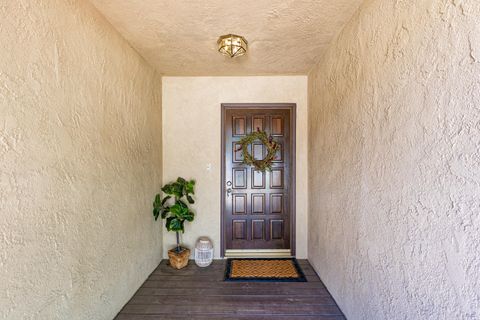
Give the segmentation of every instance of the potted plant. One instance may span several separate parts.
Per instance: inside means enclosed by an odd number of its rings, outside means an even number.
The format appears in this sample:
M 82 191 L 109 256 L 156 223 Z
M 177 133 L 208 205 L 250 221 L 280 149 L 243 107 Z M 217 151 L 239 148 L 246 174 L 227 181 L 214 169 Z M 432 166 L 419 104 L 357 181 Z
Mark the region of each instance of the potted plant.
M 194 193 L 195 180 L 188 181 L 180 177 L 175 181 L 167 184 L 160 189 L 165 195 L 162 199 L 160 194 L 156 194 L 153 206 L 153 214 L 156 220 L 160 217 L 167 220 L 165 225 L 167 230 L 176 232 L 176 247 L 168 251 L 168 254 L 171 266 L 177 269 L 181 269 L 187 265 L 190 254 L 190 249 L 180 246 L 179 232 L 184 232 L 184 224 L 186 220 L 190 222 L 194 220 L 194 212 L 191 211 L 189 205 L 194 204 L 194 200 L 192 196 Z

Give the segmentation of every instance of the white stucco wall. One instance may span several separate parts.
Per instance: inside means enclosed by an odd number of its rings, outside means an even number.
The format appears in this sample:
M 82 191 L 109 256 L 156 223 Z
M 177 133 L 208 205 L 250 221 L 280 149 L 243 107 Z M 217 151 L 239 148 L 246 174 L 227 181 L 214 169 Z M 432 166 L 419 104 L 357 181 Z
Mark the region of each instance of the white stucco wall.
M 352 319 L 480 319 L 480 2 L 473 0 L 434 0 L 402 1 L 368 0 L 341 33 L 309 76 L 309 200 L 309 259 L 348 318 Z
M 188 224 L 182 241 L 192 249 L 198 236 L 207 235 L 213 240 L 215 249 L 215 258 L 220 258 L 220 217 L 221 133 L 221 103 L 276 103 L 289 102 L 297 104 L 297 142 L 296 149 L 297 176 L 296 191 L 297 195 L 296 210 L 297 256 L 304 259 L 307 254 L 307 203 L 308 199 L 307 176 L 307 76 L 281 76 L 277 77 L 163 77 L 163 162 L 164 182 L 170 182 L 178 177 L 193 178 L 197 181 L 196 190 L 196 220 Z M 164 232 L 164 257 L 175 242 L 174 233 Z M 207 164 L 211 164 L 211 170 L 207 171 Z
M 0 319 L 112 319 L 161 260 L 161 229 L 151 215 L 152 198 L 161 185 L 161 80 L 139 56 L 86 1 L 37 0 L 0 1 L 0 219 Z

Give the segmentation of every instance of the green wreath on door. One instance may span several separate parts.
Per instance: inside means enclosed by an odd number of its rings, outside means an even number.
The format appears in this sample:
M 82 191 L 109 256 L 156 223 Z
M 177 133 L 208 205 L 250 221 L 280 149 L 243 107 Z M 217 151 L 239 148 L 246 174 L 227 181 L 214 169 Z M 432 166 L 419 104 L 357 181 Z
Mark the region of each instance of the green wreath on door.
M 239 141 L 240 147 L 235 152 L 242 151 L 243 159 L 243 163 L 251 166 L 255 167 L 255 169 L 263 172 L 267 170 L 271 171 L 273 162 L 275 160 L 276 154 L 280 149 L 280 145 L 271 137 L 273 136 L 268 136 L 265 131 L 261 131 L 257 129 L 258 130 L 249 134 L 243 138 Z M 267 151 L 267 155 L 263 159 L 259 160 L 255 159 L 252 154 L 248 150 L 248 146 L 258 140 L 266 147 Z

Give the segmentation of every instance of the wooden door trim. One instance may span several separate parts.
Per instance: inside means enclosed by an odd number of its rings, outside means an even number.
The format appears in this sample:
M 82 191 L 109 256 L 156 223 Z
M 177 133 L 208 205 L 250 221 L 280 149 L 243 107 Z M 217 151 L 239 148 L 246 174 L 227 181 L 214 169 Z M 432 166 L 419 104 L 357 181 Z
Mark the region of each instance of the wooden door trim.
M 290 189 L 290 241 L 290 248 L 292 256 L 295 256 L 296 252 L 296 103 L 222 103 L 221 106 L 221 182 L 220 180 L 221 188 L 221 222 L 221 244 L 220 253 L 222 258 L 225 257 L 225 252 L 226 246 L 224 218 L 225 200 L 225 192 L 226 194 L 225 184 L 225 118 L 227 110 L 244 109 L 285 109 L 290 111 L 290 123 L 291 149 L 290 157 L 292 174 L 292 185 Z

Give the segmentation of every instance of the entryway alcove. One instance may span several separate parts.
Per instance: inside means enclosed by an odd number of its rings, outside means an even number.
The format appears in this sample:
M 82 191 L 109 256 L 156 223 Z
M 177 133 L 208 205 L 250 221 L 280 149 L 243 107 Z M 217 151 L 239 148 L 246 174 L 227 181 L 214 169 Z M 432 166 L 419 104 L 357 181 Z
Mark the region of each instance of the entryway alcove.
M 480 2 L 475 0 L 334 0 L 202 0 L 68 0 L 0 0 L 0 307 L 0 319 L 139 319 L 480 319 L 480 257 L 479 253 L 480 163 Z M 190 261 L 198 238 L 207 235 L 213 246 L 214 263 L 202 269 Z M 176 271 L 168 265 L 170 249 L 173 258 L 179 258 Z M 173 182 L 182 187 L 161 191 L 162 187 Z

